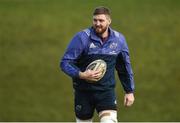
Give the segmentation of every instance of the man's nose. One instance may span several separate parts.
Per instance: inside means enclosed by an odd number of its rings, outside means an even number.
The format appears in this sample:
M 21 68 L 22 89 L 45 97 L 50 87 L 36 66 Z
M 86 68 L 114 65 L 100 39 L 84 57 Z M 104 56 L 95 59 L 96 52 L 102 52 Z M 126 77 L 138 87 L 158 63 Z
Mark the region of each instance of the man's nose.
M 99 20 L 98 22 L 97 20 L 96 25 L 99 26 L 100 24 Z

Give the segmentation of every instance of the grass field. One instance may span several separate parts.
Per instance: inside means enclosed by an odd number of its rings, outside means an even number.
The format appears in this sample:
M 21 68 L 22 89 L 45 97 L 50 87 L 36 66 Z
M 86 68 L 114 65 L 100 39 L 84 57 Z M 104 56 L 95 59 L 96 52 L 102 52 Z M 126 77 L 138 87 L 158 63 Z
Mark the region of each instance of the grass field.
M 127 108 L 123 107 L 123 90 L 117 77 L 117 86 L 116 90 L 118 98 L 118 119 L 121 121 L 180 121 L 180 100 L 179 96 L 180 90 L 180 62 L 180 17 L 180 0 L 108 0 L 104 1 L 86 0 L 67 0 L 63 1 L 57 0 L 0 0 L 0 88 L 0 121 L 75 121 L 73 107 L 73 92 L 71 79 L 62 72 L 59 68 L 59 61 L 62 56 L 67 45 L 74 34 L 81 30 L 91 26 L 92 12 L 95 7 L 101 5 L 108 6 L 112 11 L 112 27 L 125 35 L 129 46 L 132 64 L 135 76 L 136 88 L 135 94 L 136 98 L 135 103 L 132 108 Z M 97 113 L 94 120 L 98 121 Z

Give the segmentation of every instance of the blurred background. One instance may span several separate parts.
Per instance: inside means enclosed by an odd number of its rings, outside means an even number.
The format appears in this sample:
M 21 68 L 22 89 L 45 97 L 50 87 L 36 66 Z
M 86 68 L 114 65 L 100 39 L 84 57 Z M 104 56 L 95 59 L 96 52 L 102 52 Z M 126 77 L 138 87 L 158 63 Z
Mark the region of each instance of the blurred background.
M 180 20 L 180 0 L 108 0 L 104 1 L 86 0 L 67 0 L 63 1 L 59 0 L 0 0 L 0 121 L 75 121 L 73 102 L 73 92 L 71 79 L 59 69 L 59 62 L 69 42 L 75 33 L 91 26 L 92 18 L 92 13 L 95 7 L 100 6 L 106 6 L 110 8 L 112 12 L 112 28 L 124 34 L 127 40 L 130 51 L 132 65 L 135 77 L 136 90 L 135 93 L 136 99 L 132 108 L 124 108 L 123 101 L 124 92 L 118 78 L 116 77 L 117 82 L 116 87 L 116 91 L 118 100 L 118 121 L 180 121 L 180 99 L 179 95 L 180 91 Z M 99 121 L 97 114 L 95 112 L 94 121 Z

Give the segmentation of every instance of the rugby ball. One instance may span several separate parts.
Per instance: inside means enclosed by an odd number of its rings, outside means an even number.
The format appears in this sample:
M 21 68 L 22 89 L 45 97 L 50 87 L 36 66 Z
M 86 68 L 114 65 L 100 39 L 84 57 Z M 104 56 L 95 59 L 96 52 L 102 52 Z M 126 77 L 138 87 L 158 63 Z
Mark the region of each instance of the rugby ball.
M 92 62 L 87 66 L 86 70 L 91 69 L 89 70 L 94 70 L 95 71 L 100 70 L 101 72 L 100 78 L 96 81 L 98 81 L 102 78 L 103 78 L 104 75 L 106 71 L 107 67 L 107 65 L 105 61 L 101 59 L 97 59 L 99 60 L 96 60 Z

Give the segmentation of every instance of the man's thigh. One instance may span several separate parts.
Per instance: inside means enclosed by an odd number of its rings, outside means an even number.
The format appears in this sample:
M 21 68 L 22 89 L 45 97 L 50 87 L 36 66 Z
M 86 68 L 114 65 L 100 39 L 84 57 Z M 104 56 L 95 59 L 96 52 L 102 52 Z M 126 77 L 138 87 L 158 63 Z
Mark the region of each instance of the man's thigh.
M 96 106 L 95 106 L 98 113 L 101 111 L 106 110 L 117 110 L 116 97 L 114 89 L 106 91 L 103 92 L 100 92 L 96 93 L 94 99 L 95 97 L 95 102 Z
M 76 117 L 82 120 L 84 120 L 91 119 L 93 116 L 94 110 L 95 108 L 93 104 L 92 103 L 91 98 L 91 94 L 89 92 L 75 91 L 75 103 L 74 108 L 76 116 Z

